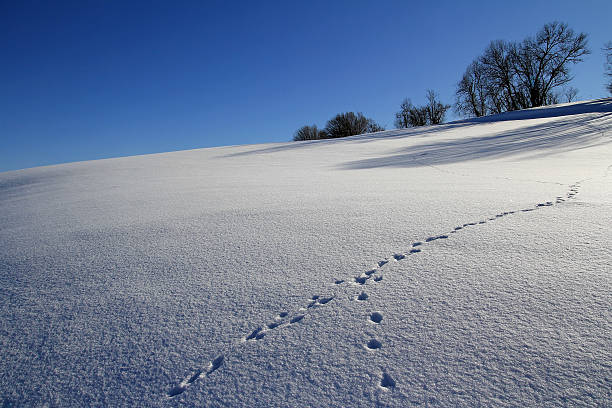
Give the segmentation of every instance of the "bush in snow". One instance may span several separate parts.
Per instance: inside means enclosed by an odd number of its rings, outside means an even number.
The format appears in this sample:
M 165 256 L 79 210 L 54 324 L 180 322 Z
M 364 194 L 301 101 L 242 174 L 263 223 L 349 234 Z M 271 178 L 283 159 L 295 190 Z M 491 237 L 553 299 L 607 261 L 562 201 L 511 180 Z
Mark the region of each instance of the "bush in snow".
M 378 125 L 373 119 L 365 117 L 362 113 L 347 112 L 338 114 L 327 122 L 325 129 L 328 138 L 337 138 L 344 137 L 366 133 L 370 133 L 385 130 L 382 126 Z
M 319 130 L 315 124 L 311 126 L 304 126 L 297 130 L 294 135 L 293 140 L 295 141 L 314 140 L 325 139 L 327 135 L 324 130 Z
M 385 130 L 383 127 L 376 123 L 373 119 L 365 117 L 362 113 L 346 112 L 337 115 L 328 121 L 325 128 L 321 130 L 315 125 L 309 126 L 304 126 L 296 131 L 293 138 L 294 141 L 310 140 L 314 140 L 345 137 L 359 134 L 376 132 Z

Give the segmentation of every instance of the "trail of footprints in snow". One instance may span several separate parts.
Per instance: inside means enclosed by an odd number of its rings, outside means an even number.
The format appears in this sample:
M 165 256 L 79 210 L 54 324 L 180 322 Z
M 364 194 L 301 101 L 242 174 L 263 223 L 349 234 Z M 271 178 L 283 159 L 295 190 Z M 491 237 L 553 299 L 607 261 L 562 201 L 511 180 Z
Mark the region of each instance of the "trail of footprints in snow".
M 578 194 L 580 182 L 575 182 L 570 188 L 565 197 L 561 196 L 557 196 L 554 202 L 550 201 L 536 204 L 534 207 L 522 209 L 517 211 L 509 211 L 500 213 L 488 218 L 474 222 L 466 223 L 456 227 L 451 231 L 447 233 L 429 237 L 423 241 L 419 241 L 412 243 L 410 249 L 405 252 L 393 254 L 391 258 L 386 258 L 377 262 L 377 266 L 359 275 L 354 277 L 353 284 L 361 286 L 366 285 L 367 281 L 372 278 L 374 282 L 378 282 L 382 281 L 383 277 L 381 270 L 391 259 L 395 261 L 401 261 L 405 259 L 409 256 L 421 252 L 423 245 L 441 239 L 448 239 L 450 235 L 469 227 L 485 224 L 503 217 L 521 212 L 528 212 L 561 203 L 567 200 L 573 198 Z M 388 372 L 383 371 L 381 376 L 380 387 L 387 389 L 394 388 L 397 384 Z M 381 341 L 375 338 L 371 338 L 364 347 L 369 350 L 377 350 L 383 347 Z M 383 319 L 383 315 L 379 312 L 374 312 L 370 314 L 370 321 L 377 325 L 381 323 Z M 367 301 L 369 297 L 364 290 L 353 298 L 359 301 Z M 345 280 L 337 280 L 335 284 L 342 284 Z
M 503 212 L 491 217 L 475 222 L 466 223 L 456 227 L 447 233 L 429 237 L 422 241 L 418 241 L 411 244 L 410 249 L 405 252 L 394 254 L 390 257 L 378 261 L 375 267 L 366 271 L 350 280 L 339 279 L 332 282 L 336 286 L 351 284 L 357 286 L 365 286 L 370 279 L 377 284 L 383 280 L 383 275 L 381 271 L 391 260 L 396 262 L 403 261 L 409 256 L 422 252 L 423 246 L 434 241 L 448 239 L 450 235 L 470 227 L 484 224 L 512 214 L 535 211 L 547 207 L 562 203 L 567 200 L 575 198 L 579 191 L 580 181 L 571 185 L 565 196 L 557 196 L 554 201 L 549 201 L 537 204 L 533 207 L 512 211 Z M 291 315 L 285 311 L 278 313 L 274 320 L 263 326 L 259 326 L 239 341 L 244 343 L 263 339 L 269 331 L 278 329 L 300 323 L 306 316 L 309 311 L 317 307 L 326 305 L 333 300 L 335 296 L 323 297 L 315 295 L 308 299 L 308 303 Z M 205 370 L 197 370 L 178 385 L 167 392 L 167 397 L 174 397 L 182 393 L 191 385 L 198 380 L 208 377 L 222 366 L 225 359 L 224 355 L 220 355 L 210 362 Z M 379 386 L 384 389 L 391 389 L 396 386 L 396 382 L 389 373 L 382 370 Z M 372 337 L 365 345 L 366 350 L 375 351 L 383 347 L 382 341 Z M 383 313 L 375 311 L 369 315 L 369 322 L 377 326 L 383 322 Z M 355 301 L 367 302 L 369 296 L 364 290 L 352 297 Z
M 274 320 L 263 326 L 259 326 L 239 341 L 241 343 L 256 341 L 263 339 L 269 331 L 299 323 L 304 319 L 309 311 L 315 307 L 325 305 L 334 299 L 334 296 L 324 297 L 317 295 L 313 295 L 303 307 L 299 308 L 297 312 L 291 315 L 285 311 L 278 313 Z M 197 370 L 178 385 L 167 392 L 167 396 L 171 398 L 183 393 L 185 390 L 197 380 L 205 378 L 221 367 L 224 361 L 225 357 L 222 354 L 209 363 L 207 370 Z M 336 285 L 343 283 L 336 281 Z

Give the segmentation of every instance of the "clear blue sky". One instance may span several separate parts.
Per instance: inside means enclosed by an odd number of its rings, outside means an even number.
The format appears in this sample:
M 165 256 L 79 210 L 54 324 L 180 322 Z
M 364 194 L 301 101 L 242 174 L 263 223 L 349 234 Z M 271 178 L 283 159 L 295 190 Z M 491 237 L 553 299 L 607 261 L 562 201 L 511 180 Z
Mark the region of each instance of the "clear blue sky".
M 536 33 L 544 23 L 556 20 L 568 23 L 572 29 L 588 33 L 592 54 L 573 70 L 580 100 L 605 97 L 602 45 L 612 39 L 612 1 L 524 1 L 502 2 L 437 1 L 416 5 L 407 1 L 281 1 L 277 2 L 129 1 L 19 1 L 0 2 L 0 171 L 66 162 L 224 145 L 288 141 L 299 126 L 315 123 L 321 126 L 337 112 L 360 111 L 388 128 L 393 128 L 393 116 L 404 97 L 410 97 L 414 103 L 423 103 L 426 88 L 435 89 L 446 103 L 454 102 L 454 87 L 468 64 L 494 39 L 519 40 Z

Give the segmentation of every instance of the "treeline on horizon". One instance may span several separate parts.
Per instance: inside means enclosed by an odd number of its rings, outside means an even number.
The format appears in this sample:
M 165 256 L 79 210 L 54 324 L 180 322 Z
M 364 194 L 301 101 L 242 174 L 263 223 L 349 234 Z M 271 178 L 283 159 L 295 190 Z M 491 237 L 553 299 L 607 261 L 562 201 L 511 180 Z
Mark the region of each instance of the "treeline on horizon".
M 522 42 L 492 41 L 480 56 L 474 59 L 467 68 L 457 85 L 454 111 L 466 117 L 477 117 L 565 102 L 573 102 L 579 90 L 567 85 L 571 82 L 570 67 L 582 61 L 585 55 L 590 54 L 585 33 L 576 33 L 564 23 L 554 22 L 546 24 L 534 37 L 527 37 Z M 381 131 L 386 129 L 361 113 L 347 112 L 338 114 L 329 120 L 322 130 L 315 125 L 303 126 L 295 132 L 293 140 L 297 141 L 336 138 Z M 443 123 L 446 113 L 452 106 L 439 101 L 434 90 L 427 90 L 426 105 L 414 106 L 406 97 L 395 115 L 395 127 L 400 128 L 433 125 Z M 612 41 L 603 47 L 606 58 L 605 75 L 610 79 L 605 88 L 612 94 Z

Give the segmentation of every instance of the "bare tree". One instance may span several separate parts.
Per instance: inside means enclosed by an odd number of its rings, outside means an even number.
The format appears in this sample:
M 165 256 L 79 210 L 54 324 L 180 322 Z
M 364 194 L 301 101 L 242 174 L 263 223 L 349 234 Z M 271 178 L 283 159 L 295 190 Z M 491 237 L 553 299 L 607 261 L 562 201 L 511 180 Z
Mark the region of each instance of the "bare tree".
M 444 104 L 438 101 L 436 93 L 432 90 L 430 88 L 427 92 L 427 100 L 428 102 L 426 106 L 427 110 L 427 119 L 429 124 L 434 125 L 442 123 L 444 119 L 447 110 L 450 109 L 450 105 Z
M 297 130 L 294 135 L 293 140 L 295 141 L 314 140 L 325 139 L 326 135 L 324 130 L 319 130 L 315 124 L 311 126 L 304 126 Z
M 396 128 L 407 128 L 411 126 L 410 113 L 414 107 L 409 99 L 406 97 L 400 106 L 400 111 L 395 114 L 395 124 Z
M 577 100 L 578 91 L 579 90 L 575 88 L 570 86 L 571 87 L 564 88 L 562 94 L 564 96 L 565 102 L 573 102 Z
M 371 122 L 368 127 L 367 132 L 368 133 L 373 133 L 387 130 L 382 126 L 370 119 L 371 121 Z
M 328 138 L 336 138 L 380 131 L 385 129 L 370 118 L 366 118 L 362 113 L 346 112 L 337 115 L 328 121 L 325 128 L 326 136 Z
M 411 111 L 411 116 L 410 114 L 411 122 L 411 126 L 425 126 L 429 124 L 428 117 L 428 111 L 426 106 L 419 107 L 414 107 Z
M 519 88 L 526 93 L 525 98 L 528 98 L 528 107 L 543 106 L 551 96 L 553 89 L 566 85 L 572 78 L 569 72 L 570 65 L 581 62 L 583 56 L 591 53 L 587 48 L 587 35 L 583 33 L 576 34 L 564 23 L 553 22 L 545 25 L 537 34 L 535 38 L 527 38 L 518 46 L 514 48 L 512 55 Z
M 483 64 L 477 59 L 469 65 L 457 87 L 455 110 L 458 113 L 478 117 L 486 115 L 490 112 L 488 106 L 490 104 L 487 100 L 489 94 L 487 80 L 484 70 Z
M 606 87 L 608 91 L 612 96 L 612 41 L 606 43 L 603 50 L 604 50 L 606 58 L 605 68 L 606 70 L 606 75 L 609 79 L 609 81 L 606 86 Z
M 500 40 L 491 42 L 482 55 L 469 66 L 458 85 L 456 93 L 457 101 L 455 109 L 459 112 L 471 116 L 475 116 L 540 106 L 548 104 L 558 103 L 560 96 L 556 91 L 559 87 L 564 87 L 571 81 L 570 66 L 582 61 L 582 57 L 590 52 L 587 47 L 587 35 L 583 33 L 576 34 L 564 23 L 553 22 L 545 25 L 533 38 L 529 37 L 519 44 Z
M 406 128 L 411 127 L 424 126 L 428 124 L 428 114 L 427 107 L 419 107 L 415 106 L 411 103 L 410 99 L 406 98 L 400 106 L 400 111 L 396 113 L 395 126 L 398 128 Z
M 412 104 L 410 99 L 405 98 L 400 107 L 400 111 L 396 113 L 395 126 L 398 128 L 402 128 L 422 126 L 441 123 L 444 119 L 445 113 L 451 106 L 443 104 L 437 100 L 437 96 L 433 90 L 427 90 L 427 97 L 428 103 L 424 106 L 417 107 Z
M 484 67 L 484 71 L 487 77 L 488 86 L 493 94 L 491 95 L 493 104 L 496 110 L 507 111 L 520 109 L 524 107 L 525 103 L 523 96 L 519 91 L 515 79 L 515 68 L 512 62 L 516 46 L 517 45 L 500 40 L 491 42 L 480 59 L 480 61 Z

